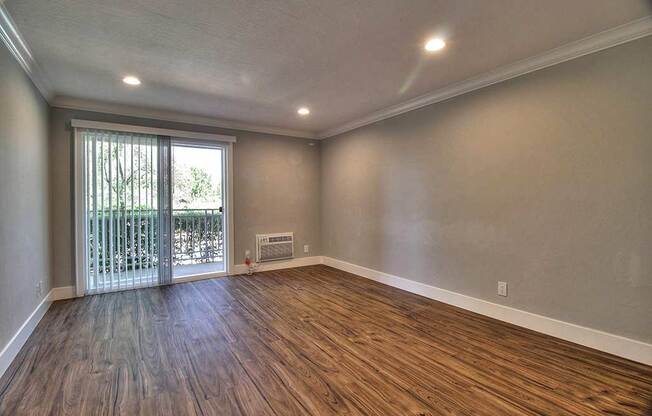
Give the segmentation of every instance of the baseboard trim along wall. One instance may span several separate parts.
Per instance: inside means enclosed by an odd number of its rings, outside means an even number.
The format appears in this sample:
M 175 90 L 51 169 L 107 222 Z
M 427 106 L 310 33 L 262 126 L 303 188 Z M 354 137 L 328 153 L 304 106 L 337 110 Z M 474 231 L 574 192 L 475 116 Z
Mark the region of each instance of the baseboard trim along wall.
M 328 257 L 323 257 L 323 264 L 416 294 L 519 326 L 602 351 L 652 366 L 652 345 L 639 341 L 570 323 L 539 315 L 472 297 L 396 276 L 343 261 Z
M 57 287 L 52 289 L 48 296 L 49 301 L 54 301 L 68 299 L 76 297 L 76 291 L 75 286 L 66 286 L 62 287 Z
M 255 272 L 275 270 L 322 264 L 416 294 L 519 326 L 592 348 L 652 366 L 652 345 L 639 341 L 543 316 L 454 292 L 343 261 L 325 256 L 312 256 L 259 264 Z M 5 353 L 15 339 L 25 337 L 15 351 L 15 355 L 47 309 L 46 307 L 33 325 L 27 323 L 38 315 L 39 306 L 0 355 L 0 374 L 4 371 Z M 47 298 L 48 302 L 75 297 L 75 286 L 53 288 Z M 233 265 L 230 275 L 247 274 L 246 264 Z M 25 335 L 20 332 L 32 328 Z M 12 357 L 6 365 L 11 362 Z
M 38 324 L 49 308 L 51 304 L 50 295 L 52 294 L 52 290 L 38 305 L 10 340 L 0 353 L 0 379 L 18 354 L 23 346 Z

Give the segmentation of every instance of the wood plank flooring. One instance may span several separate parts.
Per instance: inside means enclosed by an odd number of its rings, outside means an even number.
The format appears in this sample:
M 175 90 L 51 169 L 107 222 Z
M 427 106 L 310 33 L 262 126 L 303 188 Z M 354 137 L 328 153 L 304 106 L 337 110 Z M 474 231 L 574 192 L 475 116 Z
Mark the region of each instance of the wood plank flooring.
M 652 368 L 504 323 L 408 293 L 324 266 L 300 268 L 86 297 L 54 303 L 0 382 L 0 415 L 14 415 L 336 415 L 649 415 L 652 401 Z

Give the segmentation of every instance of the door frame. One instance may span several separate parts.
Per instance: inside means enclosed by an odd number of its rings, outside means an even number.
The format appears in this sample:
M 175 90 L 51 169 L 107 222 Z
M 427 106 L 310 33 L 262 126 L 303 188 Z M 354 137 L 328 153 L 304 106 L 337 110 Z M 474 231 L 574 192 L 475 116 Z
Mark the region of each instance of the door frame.
M 180 283 L 201 280 L 229 275 L 234 266 L 233 245 L 234 241 L 233 234 L 232 205 L 232 162 L 233 142 L 212 141 L 209 143 L 192 139 L 188 139 L 171 137 L 171 148 L 177 143 L 189 145 L 195 144 L 199 146 L 203 145 L 210 148 L 219 148 L 223 150 L 222 162 L 223 166 L 222 171 L 223 206 L 222 218 L 224 253 L 224 271 L 220 272 L 210 272 L 175 278 L 172 278 L 172 283 Z M 173 230 L 173 216 L 170 214 L 171 230 Z M 174 209 L 171 203 L 169 208 Z M 170 170 L 172 166 L 170 163 Z
M 134 125 L 73 119 L 70 124 L 73 131 L 73 181 L 72 188 L 74 193 L 73 212 L 74 221 L 73 228 L 73 263 L 77 298 L 86 295 L 86 278 L 85 274 L 88 248 L 85 237 L 86 233 L 86 222 L 84 216 L 86 209 L 85 199 L 86 179 L 84 174 L 86 159 L 82 138 L 81 129 L 94 129 L 133 133 L 150 134 L 169 137 L 173 140 L 192 141 L 196 143 L 209 142 L 223 148 L 225 152 L 225 164 L 223 181 L 226 189 L 223 210 L 225 253 L 225 272 L 209 273 L 174 279 L 172 284 L 205 279 L 222 276 L 229 275 L 234 268 L 234 260 L 233 181 L 233 146 L 236 141 L 236 136 L 157 128 Z

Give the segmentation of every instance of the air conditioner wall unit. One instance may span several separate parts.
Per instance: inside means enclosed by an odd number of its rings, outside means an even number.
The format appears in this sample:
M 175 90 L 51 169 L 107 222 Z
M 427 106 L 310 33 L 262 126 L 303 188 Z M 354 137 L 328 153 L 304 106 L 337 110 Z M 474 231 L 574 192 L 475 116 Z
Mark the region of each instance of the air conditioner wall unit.
M 294 257 L 294 240 L 292 231 L 287 233 L 265 234 L 256 234 L 256 262 L 263 262 L 286 259 L 290 259 Z

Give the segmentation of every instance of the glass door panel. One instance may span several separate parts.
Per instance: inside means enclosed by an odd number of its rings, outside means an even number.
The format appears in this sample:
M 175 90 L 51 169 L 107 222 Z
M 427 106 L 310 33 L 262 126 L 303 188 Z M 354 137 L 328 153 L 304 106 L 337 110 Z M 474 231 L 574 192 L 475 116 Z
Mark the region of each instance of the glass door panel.
M 172 170 L 171 174 L 172 184 L 172 278 L 186 278 L 192 276 L 225 272 L 224 221 L 224 185 L 225 149 L 221 147 L 177 141 L 172 141 Z

